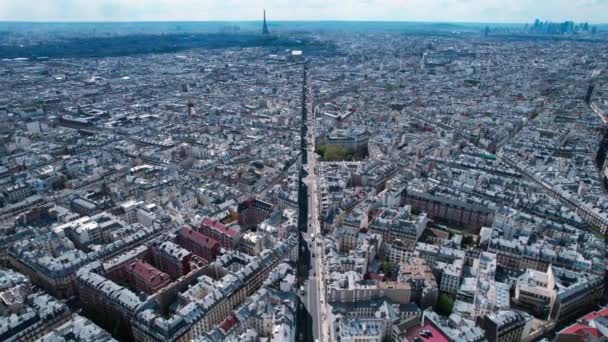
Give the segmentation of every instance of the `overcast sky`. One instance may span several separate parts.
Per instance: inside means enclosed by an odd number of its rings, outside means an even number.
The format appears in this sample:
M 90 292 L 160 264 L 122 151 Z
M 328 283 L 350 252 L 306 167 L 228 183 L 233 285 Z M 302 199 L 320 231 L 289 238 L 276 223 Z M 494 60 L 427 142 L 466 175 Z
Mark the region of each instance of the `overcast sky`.
M 608 23 L 608 0 L 0 0 L 0 20 L 53 21 L 108 21 L 179 20 L 260 20 L 262 9 L 267 8 L 269 20 L 381 20 L 404 21 L 456 21 L 479 22 L 531 22 L 535 17 L 555 21 L 573 20 L 597 23 Z

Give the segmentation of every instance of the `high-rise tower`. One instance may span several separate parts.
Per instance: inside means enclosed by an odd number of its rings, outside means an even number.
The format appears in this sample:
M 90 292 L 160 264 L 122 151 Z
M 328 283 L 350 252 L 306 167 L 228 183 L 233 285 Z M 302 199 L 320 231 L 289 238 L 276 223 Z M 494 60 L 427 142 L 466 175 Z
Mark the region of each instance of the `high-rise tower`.
M 265 35 L 268 35 L 269 33 L 269 32 L 266 19 L 266 13 L 264 9 L 263 18 L 263 32 L 261 32 Z

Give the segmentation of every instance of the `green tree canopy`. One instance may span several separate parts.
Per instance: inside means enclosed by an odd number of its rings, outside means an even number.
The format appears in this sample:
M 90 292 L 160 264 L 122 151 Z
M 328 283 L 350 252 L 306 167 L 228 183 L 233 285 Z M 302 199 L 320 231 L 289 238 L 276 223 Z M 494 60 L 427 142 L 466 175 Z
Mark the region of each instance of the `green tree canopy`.
M 355 154 L 347 149 L 343 146 L 339 145 L 330 145 L 322 144 L 316 146 L 315 151 L 320 156 L 326 161 L 331 161 L 350 160 L 354 158 Z
M 342 146 L 338 145 L 330 145 L 325 148 L 324 159 L 330 161 L 344 160 L 348 155 L 349 154 L 347 150 Z
M 439 296 L 439 298 L 437 304 L 437 313 L 444 316 L 448 316 L 451 314 L 453 307 L 454 303 L 454 299 L 447 294 L 443 293 Z

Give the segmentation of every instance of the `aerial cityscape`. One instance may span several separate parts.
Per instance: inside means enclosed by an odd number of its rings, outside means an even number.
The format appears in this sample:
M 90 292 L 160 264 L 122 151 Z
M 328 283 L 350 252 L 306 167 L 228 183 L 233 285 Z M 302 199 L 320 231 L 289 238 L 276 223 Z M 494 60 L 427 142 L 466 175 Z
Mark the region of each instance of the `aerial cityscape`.
M 271 8 L 259 8 L 257 21 L 46 22 L 0 21 L 0 341 L 83 342 L 139 341 L 254 342 L 427 342 L 608 341 L 608 25 L 587 21 L 535 19 L 522 23 L 273 20 Z

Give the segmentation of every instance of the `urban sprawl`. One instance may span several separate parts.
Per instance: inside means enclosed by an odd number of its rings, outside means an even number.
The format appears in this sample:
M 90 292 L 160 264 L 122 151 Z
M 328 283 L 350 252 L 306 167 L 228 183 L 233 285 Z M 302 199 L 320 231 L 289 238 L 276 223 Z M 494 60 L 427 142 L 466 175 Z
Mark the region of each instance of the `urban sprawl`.
M 397 30 L 360 32 L 323 31 L 313 38 L 334 46 L 326 51 L 265 46 L 234 47 L 94 58 L 7 58 L 0 61 L 0 341 L 66 341 L 266 341 L 411 342 L 434 341 L 608 341 L 607 271 L 608 199 L 606 191 L 608 139 L 608 39 L 587 24 L 552 25 L 537 21 L 526 32 L 512 36 L 497 29 L 482 29 L 473 34 L 406 34 Z M 290 33 L 275 32 L 264 21 L 263 37 Z M 10 40 L 11 44 L 27 43 L 26 36 Z

